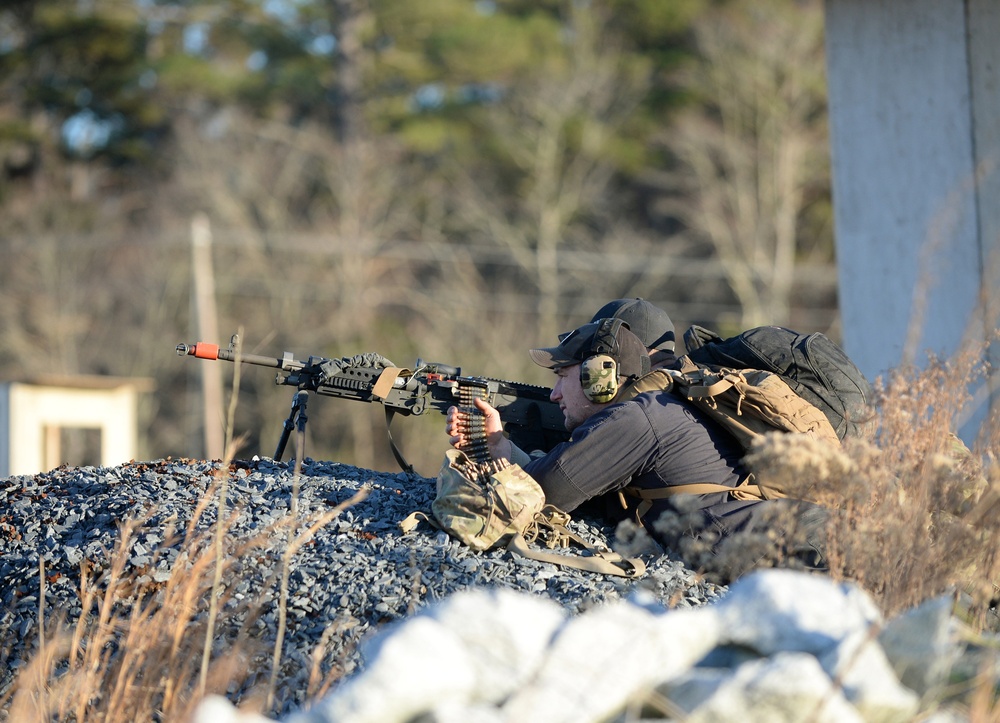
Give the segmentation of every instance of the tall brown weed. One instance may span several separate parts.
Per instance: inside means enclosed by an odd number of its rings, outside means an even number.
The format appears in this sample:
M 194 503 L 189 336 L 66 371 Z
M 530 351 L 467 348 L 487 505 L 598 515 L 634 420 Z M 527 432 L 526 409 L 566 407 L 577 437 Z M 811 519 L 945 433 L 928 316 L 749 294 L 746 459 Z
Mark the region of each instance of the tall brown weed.
M 981 349 L 970 347 L 948 360 L 932 359 L 926 368 L 898 370 L 877 383 L 878 430 L 875 440 L 849 439 L 839 450 L 808 439 L 771 435 L 748 457 L 752 466 L 800 487 L 804 497 L 821 503 L 832 511 L 826 532 L 826 549 L 831 575 L 857 582 L 874 597 L 888 616 L 950 590 L 968 594 L 982 611 L 997 594 L 994 584 L 1000 582 L 1000 464 L 995 426 L 987 424 L 979 442 L 969 449 L 954 433 L 973 400 L 972 390 L 983 383 L 987 369 Z
M 161 551 L 178 544 L 178 553 L 165 580 L 156 581 L 146 569 L 130 569 L 128 563 L 133 542 L 143 531 L 142 523 L 133 519 L 122 524 L 116 549 L 110 555 L 110 566 L 96 580 L 83 568 L 80 586 L 82 613 L 74 621 L 59 607 L 40 612 L 45 634 L 40 624 L 34 653 L 0 706 L 8 720 L 24 723 L 59 721 L 122 723 L 137 721 L 187 721 L 200 698 L 212 692 L 238 699 L 245 708 L 262 711 L 269 697 L 268 673 L 273 665 L 280 665 L 283 657 L 271 631 L 256 622 L 265 614 L 272 614 L 278 571 L 266 580 L 252 579 L 255 566 L 246 564 L 246 559 L 277 554 L 284 565 L 323 526 L 365 496 L 362 492 L 333 509 L 282 520 L 269 530 L 245 539 L 228 533 L 239 511 L 233 510 L 209 531 L 188 531 L 164 542 Z M 233 594 L 243 581 L 250 581 L 261 594 L 245 597 Z M 316 680 L 313 686 L 324 690 L 332 681 Z M 225 549 L 219 550 L 219 539 L 225 540 Z
M 165 539 L 147 569 L 130 568 L 130 549 L 145 523 L 137 519 L 123 521 L 106 570 L 94 580 L 85 563 L 80 576 L 81 614 L 73 621 L 66 610 L 45 608 L 45 569 L 39 569 L 40 599 L 36 650 L 0 703 L 0 718 L 25 723 L 56 721 L 124 723 L 139 721 L 187 722 L 197 704 L 207 694 L 216 693 L 237 699 L 245 709 L 260 711 L 273 705 L 277 674 L 282 664 L 288 590 L 288 571 L 296 552 L 327 524 L 368 495 L 365 489 L 333 508 L 322 512 L 299 512 L 298 498 L 302 438 L 294 472 L 295 489 L 289 514 L 258 534 L 243 538 L 232 530 L 242 510 L 229 504 L 228 489 L 239 440 L 233 440 L 233 421 L 238 397 L 240 364 L 237 360 L 226 426 L 226 458 L 216 464 L 212 483 L 198 502 L 184 530 L 158 529 Z M 340 672 L 336 665 L 324 676 L 317 648 L 309 682 L 311 692 L 326 690 Z M 255 566 L 244 561 L 260 556 L 280 559 L 275 571 L 264 581 L 254 577 Z M 258 622 L 275 605 L 278 628 L 274 635 Z M 151 575 L 150 570 L 159 571 L 160 556 L 177 549 L 167 575 Z M 257 596 L 233 594 L 245 581 L 260 592 Z M 203 521 L 212 508 L 217 513 L 211 525 Z M 276 604 L 271 592 L 279 587 Z

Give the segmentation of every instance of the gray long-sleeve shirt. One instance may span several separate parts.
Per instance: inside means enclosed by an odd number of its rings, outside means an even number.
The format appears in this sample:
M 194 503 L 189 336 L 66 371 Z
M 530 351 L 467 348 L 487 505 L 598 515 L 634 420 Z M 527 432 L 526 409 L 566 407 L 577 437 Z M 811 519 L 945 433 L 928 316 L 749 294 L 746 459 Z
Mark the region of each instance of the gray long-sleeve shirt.
M 617 505 L 617 491 L 629 485 L 652 488 L 700 483 L 712 483 L 735 487 L 748 474 L 741 462 L 743 451 L 739 443 L 724 430 L 693 407 L 668 392 L 651 390 L 625 402 L 613 404 L 594 415 L 574 431 L 569 441 L 559 445 L 543 456 L 521 466 L 543 487 L 548 502 L 566 511 L 572 511 L 588 500 L 611 496 Z M 699 496 L 694 506 L 704 510 L 706 517 L 721 533 L 728 534 L 744 526 L 748 520 L 755 502 L 731 501 L 725 492 Z M 651 524 L 671 504 L 664 500 L 655 502 L 642 521 L 656 536 Z

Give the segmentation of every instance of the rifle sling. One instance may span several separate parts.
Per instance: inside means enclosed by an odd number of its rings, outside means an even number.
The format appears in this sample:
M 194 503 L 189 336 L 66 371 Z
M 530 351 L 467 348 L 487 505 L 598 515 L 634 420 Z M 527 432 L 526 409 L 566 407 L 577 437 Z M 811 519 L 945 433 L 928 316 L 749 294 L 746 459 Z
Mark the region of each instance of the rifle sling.
M 638 578 L 645 574 L 646 566 L 640 558 L 625 558 L 613 551 L 592 545 L 560 524 L 551 524 L 552 528 L 588 551 L 590 555 L 550 553 L 530 547 L 523 533 L 517 533 L 512 535 L 505 549 L 511 554 L 542 562 L 598 573 L 631 578 Z M 400 527 L 404 534 L 413 530 L 421 521 L 425 521 L 437 529 L 444 529 L 432 514 L 416 511 L 399 523 Z
M 588 544 L 573 534 L 573 539 L 588 550 L 592 555 L 563 555 L 530 548 L 522 534 L 515 534 L 510 539 L 506 548 L 508 552 L 530 559 L 592 572 L 632 578 L 642 576 L 645 572 L 645 564 L 638 558 L 624 558 L 612 551 L 600 549 Z
M 371 395 L 381 401 L 385 400 L 394 387 L 395 381 L 401 376 L 407 376 L 412 373 L 405 368 L 386 367 L 379 375 L 372 388 Z M 414 474 L 414 468 L 405 459 L 392 437 L 391 430 L 391 423 L 396 411 L 390 407 L 384 407 L 388 440 L 393 456 L 404 472 Z
M 395 414 L 395 410 L 390 407 L 384 407 L 386 421 L 387 435 L 390 447 L 395 459 L 403 471 L 410 474 L 416 473 L 413 467 L 405 459 L 392 438 L 391 429 L 391 422 Z

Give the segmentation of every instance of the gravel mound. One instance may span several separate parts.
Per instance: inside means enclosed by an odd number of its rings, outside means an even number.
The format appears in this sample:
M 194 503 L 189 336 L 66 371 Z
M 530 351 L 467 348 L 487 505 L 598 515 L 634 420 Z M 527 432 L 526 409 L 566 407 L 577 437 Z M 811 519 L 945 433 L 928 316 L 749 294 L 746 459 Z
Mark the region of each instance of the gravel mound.
M 647 574 L 636 580 L 599 575 L 507 555 L 504 551 L 476 552 L 425 523 L 404 536 L 397 523 L 415 510 L 431 510 L 435 480 L 412 475 L 375 472 L 343 464 L 306 459 L 297 477 L 292 464 L 257 458 L 223 467 L 219 462 L 168 459 L 103 468 L 60 468 L 47 474 L 0 479 L 0 666 L 0 694 L 7 691 L 31 655 L 36 644 L 39 607 L 73 621 L 81 615 L 81 569 L 89 569 L 91 580 L 110 575 L 114 558 L 125 562 L 122 576 L 133 581 L 117 591 L 122 605 L 141 594 L 150 597 L 169 580 L 176 564 L 190 564 L 184 544 L 213 538 L 221 491 L 225 490 L 226 550 L 235 563 L 225 574 L 226 605 L 254 599 L 261 607 L 251 626 L 263 641 L 272 645 L 278 634 L 282 560 L 290 551 L 282 665 L 272 714 L 280 715 L 303 704 L 306 677 L 318 645 L 322 651 L 322 669 L 348 675 L 364 666 L 356 644 L 370 632 L 460 590 L 477 587 L 509 587 L 553 599 L 574 615 L 606 602 L 626 598 L 641 589 L 669 607 L 698 606 L 722 596 L 727 589 L 707 582 L 624 527 L 620 532 L 584 517 L 571 522 L 571 529 L 586 539 L 610 545 L 624 554 L 640 556 L 648 564 Z M 119 555 L 115 555 L 124 520 L 142 519 L 143 523 Z M 266 666 L 246 684 L 259 683 L 270 675 Z M 362 490 L 366 497 L 335 513 Z

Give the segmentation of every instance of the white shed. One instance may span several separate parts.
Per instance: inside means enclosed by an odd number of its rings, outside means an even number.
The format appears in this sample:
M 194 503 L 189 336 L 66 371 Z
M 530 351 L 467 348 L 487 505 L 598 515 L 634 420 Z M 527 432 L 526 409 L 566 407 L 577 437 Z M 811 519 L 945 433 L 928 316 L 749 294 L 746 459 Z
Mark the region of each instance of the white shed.
M 96 429 L 100 436 L 100 464 L 107 467 L 136 459 L 138 446 L 137 413 L 139 394 L 153 390 L 153 381 L 142 378 L 125 378 L 101 376 L 47 376 L 28 380 L 0 383 L 0 478 L 17 475 L 30 475 L 48 471 L 73 460 L 65 460 L 61 444 L 61 431 L 66 428 Z

